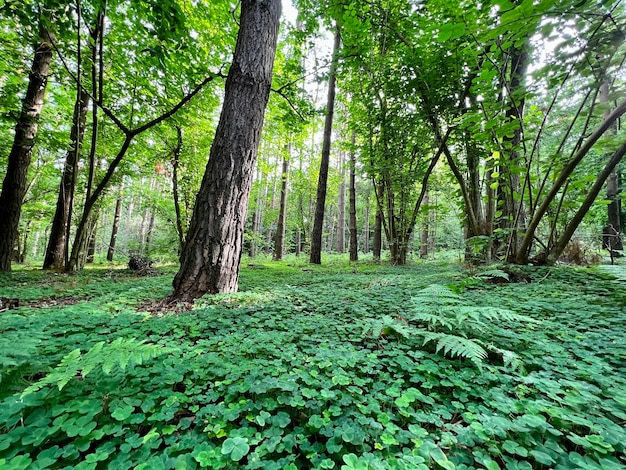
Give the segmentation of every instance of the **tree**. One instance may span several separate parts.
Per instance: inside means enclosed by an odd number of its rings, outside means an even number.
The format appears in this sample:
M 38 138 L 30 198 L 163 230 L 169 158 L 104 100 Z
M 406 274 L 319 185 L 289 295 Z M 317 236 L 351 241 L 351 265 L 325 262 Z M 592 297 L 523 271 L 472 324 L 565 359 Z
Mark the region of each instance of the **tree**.
M 321 157 L 314 222 L 311 236 L 310 259 L 310 263 L 315 264 L 321 264 L 322 240 L 327 185 L 333 120 L 335 101 L 336 72 L 341 38 L 338 24 L 336 24 L 333 48 L 333 52 L 328 85 L 328 91 Z
M 273 260 L 282 260 L 284 250 L 287 214 L 287 200 L 289 171 L 289 165 L 291 149 L 290 143 L 285 150 L 283 157 L 281 179 L 280 201 L 279 212 L 275 237 Z
M 237 290 L 240 261 L 243 247 L 243 235 L 249 196 L 264 116 L 271 86 L 273 65 L 276 50 L 280 12 L 280 0 L 242 0 L 241 5 L 240 26 L 232 63 L 226 81 L 224 103 L 201 187 L 197 196 L 193 214 L 181 257 L 181 266 L 173 281 L 174 291 L 170 299 L 188 301 L 208 293 L 232 292 Z
M 13 144 L 8 159 L 8 165 L 0 196 L 0 271 L 10 271 L 14 245 L 17 236 L 22 204 L 26 191 L 27 174 L 30 164 L 32 151 L 38 129 L 39 119 L 43 106 L 45 93 L 53 55 L 52 39 L 49 32 L 42 23 L 39 32 L 39 41 L 35 48 L 33 61 L 29 74 L 29 81 L 27 91 L 22 103 L 22 110 L 15 128 L 15 134 Z

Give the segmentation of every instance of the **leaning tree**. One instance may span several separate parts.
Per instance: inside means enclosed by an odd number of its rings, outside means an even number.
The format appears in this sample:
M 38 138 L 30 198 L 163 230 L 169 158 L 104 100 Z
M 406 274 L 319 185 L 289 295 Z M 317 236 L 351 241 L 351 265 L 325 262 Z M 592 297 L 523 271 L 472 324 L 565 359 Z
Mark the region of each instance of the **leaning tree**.
M 230 292 L 237 290 L 239 270 L 248 202 L 264 116 L 271 87 L 273 64 L 276 50 L 280 13 L 280 0 L 243 0 L 241 4 L 240 27 L 233 58 L 226 82 L 223 107 L 201 186 L 197 196 L 193 214 L 181 256 L 181 267 L 173 281 L 174 291 L 170 299 L 188 301 L 207 293 Z

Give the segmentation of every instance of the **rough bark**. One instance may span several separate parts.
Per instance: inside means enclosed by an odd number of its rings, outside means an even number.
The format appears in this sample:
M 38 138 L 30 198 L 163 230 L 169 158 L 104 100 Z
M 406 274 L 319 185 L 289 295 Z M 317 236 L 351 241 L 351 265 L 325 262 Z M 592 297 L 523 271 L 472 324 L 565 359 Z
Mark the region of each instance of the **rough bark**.
M 286 211 L 288 188 L 289 158 L 290 146 L 288 146 L 287 153 L 283 158 L 281 180 L 280 201 L 275 240 L 273 260 L 282 260 L 284 249 L 284 243 L 286 223 Z
M 30 164 L 32 151 L 37 133 L 39 118 L 43 107 L 45 91 L 48 79 L 53 53 L 52 40 L 48 32 L 42 27 L 39 34 L 40 40 L 35 49 L 33 62 L 29 75 L 29 81 L 27 91 L 22 103 L 22 109 L 15 128 L 15 134 L 13 144 L 8 157 L 7 171 L 4 179 L 0 196 L 0 271 L 10 271 L 14 245 L 17 236 L 22 204 L 26 190 L 27 175 Z
M 333 49 L 333 53 L 329 77 L 327 102 L 320 167 L 317 189 L 316 206 L 315 211 L 313 228 L 311 234 L 310 257 L 310 263 L 315 264 L 321 264 L 322 241 L 324 217 L 328 175 L 334 110 L 336 86 L 336 73 L 340 43 L 340 36 L 339 27 L 336 26 Z
M 173 281 L 174 291 L 170 299 L 178 301 L 189 301 L 207 293 L 232 292 L 237 290 L 246 214 L 263 121 L 271 85 L 273 64 L 276 48 L 280 14 L 280 0 L 242 0 L 239 31 L 233 59 L 226 82 L 223 107 L 203 180 L 197 198 L 181 258 L 181 266 Z
M 82 144 L 89 105 L 89 94 L 82 89 L 75 104 L 72 127 L 70 133 L 70 147 L 67 151 L 59 188 L 59 192 L 44 261 L 43 269 L 63 270 L 67 260 L 67 245 L 71 210 L 75 188 L 79 155 Z

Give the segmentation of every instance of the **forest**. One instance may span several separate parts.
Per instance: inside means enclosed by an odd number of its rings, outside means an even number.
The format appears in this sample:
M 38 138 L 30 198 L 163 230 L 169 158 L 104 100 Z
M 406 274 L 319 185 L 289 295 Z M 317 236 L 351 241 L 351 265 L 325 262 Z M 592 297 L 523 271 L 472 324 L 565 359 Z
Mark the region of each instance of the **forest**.
M 0 469 L 58 468 L 465 469 L 626 469 L 626 380 L 624 234 L 622 176 L 626 134 L 620 123 L 625 112 L 626 10 L 622 0 L 487 0 L 483 2 L 432 0 L 230 0 L 0 0 Z

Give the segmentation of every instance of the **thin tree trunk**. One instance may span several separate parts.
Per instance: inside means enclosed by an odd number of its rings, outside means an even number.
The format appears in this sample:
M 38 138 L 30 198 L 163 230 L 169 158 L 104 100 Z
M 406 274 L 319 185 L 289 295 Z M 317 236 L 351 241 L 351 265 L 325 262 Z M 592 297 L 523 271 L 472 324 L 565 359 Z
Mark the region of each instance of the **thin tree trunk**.
M 554 246 L 548 254 L 544 253 L 537 257 L 536 261 L 540 263 L 545 263 L 549 265 L 554 264 L 562 254 L 565 248 L 584 217 L 587 213 L 606 182 L 610 175 L 626 153 L 626 142 L 624 142 L 619 149 L 615 151 L 606 165 L 597 178 L 577 212 L 570 221 Z
M 621 203 L 618 172 L 615 168 L 609 176 L 607 180 L 606 188 L 607 200 L 611 201 L 607 208 L 607 223 L 604 232 L 608 234 L 603 241 L 603 245 L 610 250 L 623 250 L 623 241 L 620 235 L 622 223 L 621 220 Z M 599 99 L 601 103 L 607 106 L 603 114 L 603 118 L 606 119 L 610 113 L 609 104 L 609 96 L 610 88 L 609 80 L 605 79 L 600 88 Z M 608 131 L 615 135 L 615 125 Z
M 382 243 L 382 234 L 383 216 L 381 206 L 381 204 L 377 203 L 377 209 L 375 217 L 374 235 L 373 246 L 373 258 L 376 262 L 381 260 Z M 384 192 L 384 188 L 382 184 L 376 186 L 377 197 L 376 195 L 377 201 L 383 200 Z
M 119 225 L 121 217 L 122 204 L 123 200 L 123 181 L 120 185 L 119 194 L 116 202 L 116 206 L 114 216 L 112 229 L 111 236 L 107 252 L 107 261 L 112 262 L 115 251 L 117 236 L 119 229 Z
M 313 228 L 311 234 L 310 263 L 317 264 L 321 264 L 322 242 L 327 185 L 331 142 L 336 86 L 336 73 L 340 44 L 340 35 L 339 26 L 335 24 L 335 33 L 332 60 L 330 70 L 328 86 L 328 92 L 321 158 L 317 192 L 316 205 Z
M 91 265 L 94 261 L 95 251 L 96 245 L 97 223 L 97 218 L 94 218 L 94 222 L 92 227 L 87 250 L 86 263 Z
M 273 260 L 282 260 L 284 249 L 284 243 L 286 223 L 286 210 L 288 185 L 289 163 L 291 149 L 291 145 L 289 144 L 286 149 L 286 153 L 283 159 L 282 166 L 281 182 L 280 201 L 280 205 L 275 240 L 274 253 Z
M 424 216 L 424 221 L 422 229 L 420 236 L 420 258 L 427 258 L 429 251 L 429 233 L 430 229 L 429 225 L 430 211 Z M 428 191 L 426 192 L 423 199 L 423 203 L 428 206 L 429 196 Z
M 22 103 L 22 110 L 16 125 L 13 144 L 8 157 L 8 164 L 0 195 L 0 271 L 10 271 L 14 245 L 18 232 L 22 204 L 26 190 L 27 175 L 38 129 L 39 118 L 44 104 L 44 97 L 53 54 L 52 38 L 42 25 L 39 33 L 40 41 L 35 49 L 33 63 L 29 73 L 29 81 L 27 91 Z
M 178 171 L 181 151 L 183 143 L 182 130 L 180 126 L 176 126 L 177 134 L 177 142 L 175 147 L 172 152 L 172 165 L 173 169 L 172 176 L 172 183 L 173 195 L 176 218 L 176 226 L 179 244 L 178 251 L 180 255 L 184 241 L 184 232 L 183 228 L 178 185 Z
M 338 200 L 337 227 L 337 253 L 345 253 L 345 227 L 346 223 L 345 210 L 346 203 L 345 199 L 346 187 L 344 167 L 344 154 L 342 150 L 339 154 L 338 164 L 341 181 L 339 189 Z
M 149 256 L 150 251 L 153 238 L 154 225 L 155 221 L 155 211 L 153 206 L 150 211 L 150 215 L 147 233 L 146 240 L 146 245 L 145 252 L 146 256 Z
M 350 261 L 358 261 L 358 243 L 357 228 L 356 205 L 356 156 L 353 147 L 350 152 L 349 186 L 349 220 L 350 242 L 349 250 L 350 252 Z M 353 131 L 352 136 L 352 144 L 354 148 L 355 136 Z
M 174 291 L 170 300 L 189 301 L 207 293 L 232 292 L 237 290 L 246 213 L 263 121 L 272 81 L 272 72 L 278 33 L 281 4 L 280 0 L 242 0 L 239 31 L 233 59 L 226 82 L 223 108 L 211 149 L 209 159 L 197 199 L 181 259 L 181 266 L 173 281 Z
M 369 253 L 370 237 L 370 203 L 371 181 L 368 186 L 366 198 L 364 219 L 363 238 L 363 253 Z
M 572 173 L 598 140 L 603 136 L 626 111 L 626 101 L 623 101 L 603 122 L 588 138 L 566 165 L 553 183 L 552 187 L 537 209 L 529 223 L 514 262 L 525 265 L 528 261 L 530 248 L 535 236 L 536 229 L 561 189 L 566 183 L 569 177 Z
M 70 134 L 70 147 L 66 154 L 64 166 L 59 187 L 59 191 L 49 239 L 44 260 L 43 269 L 62 270 L 66 264 L 70 217 L 75 189 L 79 155 L 82 144 L 89 105 L 89 94 L 81 88 L 75 104 L 72 128 Z

